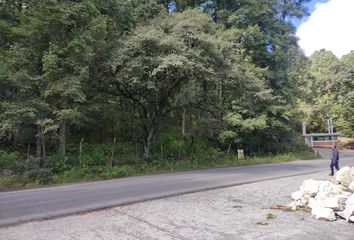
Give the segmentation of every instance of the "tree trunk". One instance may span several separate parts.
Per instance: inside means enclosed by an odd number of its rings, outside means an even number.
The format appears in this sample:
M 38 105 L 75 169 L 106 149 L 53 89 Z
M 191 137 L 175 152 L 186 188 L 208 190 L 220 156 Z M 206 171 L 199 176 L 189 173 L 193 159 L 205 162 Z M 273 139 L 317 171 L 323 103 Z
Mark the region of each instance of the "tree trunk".
M 36 138 L 36 159 L 39 165 L 40 162 L 42 149 L 41 136 L 39 128 L 38 127 Z
M 28 169 L 30 158 L 30 151 L 31 143 L 28 143 L 27 152 L 26 167 L 26 171 Z
M 231 144 L 228 144 L 228 149 L 227 154 L 228 158 L 231 150 Z
M 150 130 L 147 138 L 143 140 L 144 148 L 144 159 L 148 159 L 150 155 L 150 149 L 152 140 L 154 135 L 155 129 L 154 128 L 150 129 Z
M 138 144 L 135 140 L 135 163 L 138 163 L 139 157 Z
M 82 153 L 82 147 L 84 139 L 85 138 L 81 138 L 80 144 L 79 147 L 79 164 L 81 167 L 82 159 L 81 161 Z
M 238 144 L 236 144 L 235 148 L 236 158 L 238 161 L 239 157 L 238 148 Z
M 143 154 L 144 159 L 148 159 L 150 154 L 150 148 L 151 142 L 149 140 L 145 140 L 147 141 L 144 141 L 144 147 L 143 145 L 144 149 L 144 156 Z
M 29 163 L 30 153 L 30 149 L 31 143 L 28 143 L 27 152 L 27 159 L 26 157 L 27 165 Z
M 65 155 L 66 153 L 66 122 L 65 120 L 61 120 L 59 128 L 59 154 L 61 155 Z M 63 110 L 67 109 L 67 100 L 65 97 L 62 99 L 62 103 L 61 107 Z
M 42 157 L 39 164 L 40 167 L 43 167 L 45 159 L 46 153 L 45 143 L 43 133 L 41 138 L 42 152 Z
M 163 142 L 161 138 L 160 141 L 160 156 L 161 160 L 160 160 L 162 164 L 163 160 Z
M 261 156 L 261 146 L 262 145 L 258 144 L 258 155 Z
M 181 159 L 181 150 L 180 145 L 180 141 L 178 138 L 178 161 L 182 160 Z
M 187 109 L 183 108 L 182 117 L 182 135 L 184 138 L 187 134 L 187 118 L 186 114 L 187 116 L 186 110 Z
M 114 137 L 113 142 L 112 152 L 111 156 L 110 167 L 114 166 L 113 165 L 114 157 L 115 149 L 116 137 Z
M 61 155 L 65 155 L 66 153 L 66 122 L 64 121 L 62 121 L 60 125 L 59 132 L 59 154 Z

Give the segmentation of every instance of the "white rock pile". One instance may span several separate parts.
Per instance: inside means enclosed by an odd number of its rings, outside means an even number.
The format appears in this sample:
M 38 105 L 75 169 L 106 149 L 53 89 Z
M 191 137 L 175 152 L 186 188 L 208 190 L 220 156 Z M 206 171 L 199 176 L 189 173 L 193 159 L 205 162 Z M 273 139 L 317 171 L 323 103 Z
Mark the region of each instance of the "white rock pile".
M 291 196 L 293 200 L 289 206 L 294 211 L 301 207 L 310 207 L 312 216 L 316 219 L 324 219 L 330 221 L 336 220 L 338 216 L 345 219 L 348 222 L 354 222 L 354 167 L 349 167 L 347 166 L 340 169 L 330 181 L 317 181 L 312 179 L 304 181 L 300 187 L 300 191 L 293 192 Z

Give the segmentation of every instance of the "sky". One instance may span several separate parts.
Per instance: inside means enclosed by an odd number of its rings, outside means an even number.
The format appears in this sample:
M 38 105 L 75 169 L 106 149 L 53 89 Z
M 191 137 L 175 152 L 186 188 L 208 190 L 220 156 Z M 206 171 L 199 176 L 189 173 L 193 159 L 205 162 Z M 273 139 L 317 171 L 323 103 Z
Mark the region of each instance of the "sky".
M 308 5 L 311 15 L 305 18 L 300 22 L 295 22 L 295 26 L 297 27 L 296 35 L 299 39 L 299 44 L 306 56 L 310 56 L 316 50 L 324 49 L 332 51 L 337 57 L 341 57 L 354 49 L 354 0 L 312 0 Z

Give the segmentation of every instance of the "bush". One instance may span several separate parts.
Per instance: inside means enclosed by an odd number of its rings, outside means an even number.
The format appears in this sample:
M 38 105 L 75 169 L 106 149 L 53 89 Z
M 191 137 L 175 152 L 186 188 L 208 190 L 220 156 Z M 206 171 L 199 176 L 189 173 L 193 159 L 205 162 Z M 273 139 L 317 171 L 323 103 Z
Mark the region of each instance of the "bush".
M 82 157 L 81 161 L 82 165 L 89 166 L 106 165 L 111 155 L 111 146 L 104 144 L 84 144 L 83 148 Z
M 6 151 L 0 150 L 0 169 L 3 169 L 10 170 L 19 163 L 23 162 L 24 161 L 20 153 L 16 152 L 7 153 Z
M 63 172 L 66 170 L 70 169 L 71 165 L 69 162 L 69 158 L 67 156 L 57 155 L 51 155 L 53 156 L 48 156 L 45 160 L 44 164 L 44 168 L 49 169 L 53 173 L 58 173 Z
M 23 176 L 9 175 L 11 176 L 0 176 L 0 190 L 12 188 L 17 188 L 26 186 L 30 181 L 27 177 Z
M 28 179 L 32 182 L 36 182 L 40 184 L 47 184 L 52 182 L 52 174 L 50 170 L 51 169 L 43 168 L 35 168 L 25 172 L 24 176 L 28 177 Z
M 137 171 L 133 166 L 123 165 L 125 166 L 116 166 L 107 169 L 106 177 L 109 178 L 123 177 L 128 176 L 136 175 Z

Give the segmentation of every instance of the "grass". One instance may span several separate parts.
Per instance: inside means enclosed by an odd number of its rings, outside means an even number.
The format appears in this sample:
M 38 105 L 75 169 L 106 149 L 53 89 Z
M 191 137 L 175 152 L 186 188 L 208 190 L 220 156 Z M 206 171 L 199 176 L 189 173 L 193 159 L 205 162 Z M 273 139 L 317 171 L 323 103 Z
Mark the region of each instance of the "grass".
M 276 206 L 272 206 L 268 209 L 276 210 L 280 210 L 286 212 L 293 212 L 293 210 L 289 207 L 288 207 L 281 205 L 274 205 Z
M 267 220 L 275 219 L 275 215 L 274 215 L 270 213 L 268 213 L 266 217 Z
M 281 205 L 274 205 L 276 206 L 272 206 L 268 209 L 275 210 L 280 210 L 286 212 L 294 212 L 294 210 L 293 210 L 289 207 L 288 207 Z M 311 213 L 311 208 L 310 208 L 307 206 L 299 206 L 296 211 L 302 211 L 307 213 Z
M 230 167 L 270 163 L 275 163 L 286 162 L 300 159 L 304 160 L 317 158 L 315 154 L 310 152 L 299 152 L 297 153 L 290 153 L 273 156 L 246 158 L 238 159 L 233 157 L 201 161 L 197 159 L 186 159 L 178 161 L 153 161 L 148 163 L 144 163 L 132 165 L 114 166 L 77 166 L 65 171 L 50 175 L 50 172 L 46 174 L 46 171 L 41 171 L 37 174 L 16 176 L 18 175 L 0 175 L 0 190 L 31 187 L 49 184 L 59 184 L 90 181 L 102 180 L 122 177 L 144 175 L 180 171 L 202 169 Z
M 269 225 L 269 223 L 260 221 L 255 224 L 259 225 Z

